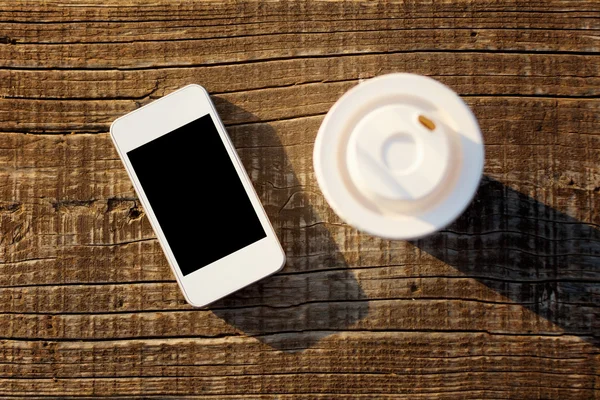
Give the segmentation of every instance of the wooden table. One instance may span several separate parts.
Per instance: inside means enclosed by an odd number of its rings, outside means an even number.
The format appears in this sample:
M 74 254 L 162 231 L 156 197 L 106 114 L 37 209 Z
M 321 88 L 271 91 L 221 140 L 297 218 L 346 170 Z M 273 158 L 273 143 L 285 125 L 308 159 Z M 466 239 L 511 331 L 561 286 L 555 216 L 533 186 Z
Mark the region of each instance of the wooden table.
M 477 1 L 329 2 L 189 2 L 104 0 L 95 6 L 88 1 L 0 1 L 0 396 L 109 396 L 250 398 L 473 398 L 600 399 L 600 2 L 592 0 Z M 113 119 L 189 83 L 202 83 L 211 94 L 284 246 L 289 261 L 283 271 L 206 309 L 193 309 L 185 303 L 107 132 Z M 355 231 L 332 212 L 319 189 L 312 168 L 313 142 L 324 115 L 339 96 L 363 79 L 400 70 L 432 76 L 460 93 L 479 119 L 486 142 L 485 176 L 474 203 L 456 223 L 433 237 L 411 242 L 383 240 Z M 172 201 L 183 219 L 203 211 L 191 195 L 174 193 Z M 189 235 L 199 235 L 203 227 L 188 225 Z M 202 187 L 202 170 L 189 178 Z

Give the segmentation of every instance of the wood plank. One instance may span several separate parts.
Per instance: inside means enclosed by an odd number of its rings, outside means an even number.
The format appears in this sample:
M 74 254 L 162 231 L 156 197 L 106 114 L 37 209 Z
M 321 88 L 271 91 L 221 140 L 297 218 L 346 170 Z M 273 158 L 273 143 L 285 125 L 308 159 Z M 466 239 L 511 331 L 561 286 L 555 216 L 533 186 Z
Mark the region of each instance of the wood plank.
M 85 101 L 60 99 L 56 100 L 40 99 L 0 99 L 0 121 L 3 132 L 47 133 L 107 132 L 111 122 L 119 116 L 151 101 L 150 97 L 143 100 L 93 100 Z M 339 97 L 357 83 L 349 81 L 320 84 L 311 84 L 248 92 L 239 92 L 220 95 L 214 99 L 225 124 L 243 124 L 260 121 L 266 122 L 310 116 L 324 115 Z M 600 99 L 580 99 L 558 98 L 531 98 L 527 96 L 512 95 L 507 98 L 493 95 L 488 97 L 475 95 L 471 97 L 466 97 L 466 101 L 474 110 L 481 123 L 485 134 L 494 134 L 501 138 L 501 131 L 513 136 L 518 134 L 511 129 L 497 130 L 485 130 L 487 121 L 491 117 L 506 126 L 514 121 L 506 118 L 521 119 L 517 113 L 520 108 L 526 107 L 533 122 L 538 122 L 531 134 L 535 135 L 541 124 L 558 123 L 555 134 L 559 132 L 595 133 L 599 118 L 597 112 Z M 487 108 L 504 107 L 496 110 L 488 117 Z M 504 121 L 500 121 L 499 114 L 507 113 Z M 544 107 L 544 111 L 537 109 L 533 106 Z
M 310 303 L 393 299 L 400 300 L 460 300 L 466 303 L 487 303 L 500 307 L 509 304 L 528 305 L 539 302 L 540 293 L 550 284 L 555 284 L 554 279 L 537 279 L 525 278 L 515 281 L 508 278 L 495 280 L 487 276 L 464 276 L 448 268 L 448 276 L 406 276 L 406 265 L 399 266 L 371 267 L 332 271 L 321 271 L 304 274 L 285 273 L 271 278 L 259 285 L 245 290 L 214 305 L 211 309 L 224 308 L 244 308 L 268 306 L 287 307 L 298 307 Z M 181 299 L 176 283 L 170 280 L 165 282 L 116 284 L 79 284 L 14 287 L 3 289 L 0 295 L 0 313 L 13 314 L 94 314 L 154 311 L 191 310 Z M 566 282 L 556 281 L 557 291 L 563 295 L 555 300 L 567 312 L 579 314 L 572 319 L 580 319 L 583 313 L 593 311 L 592 296 L 599 293 L 571 290 L 570 286 L 592 285 L 593 281 L 583 278 Z M 360 291 L 356 286 L 355 281 L 360 282 Z M 89 303 L 89 296 L 95 299 Z M 592 325 L 596 322 L 588 318 Z M 562 298 L 568 294 L 569 299 Z
M 242 36 L 225 40 L 206 38 L 191 40 L 122 43 L 28 44 L 15 44 L 0 46 L 0 67 L 16 69 L 68 68 L 85 69 L 147 69 L 161 67 L 173 67 L 227 65 L 252 60 L 275 60 L 351 54 L 414 52 L 419 51 L 490 51 L 531 53 L 540 52 L 568 52 L 592 54 L 598 50 L 596 37 L 599 31 L 592 31 L 590 35 L 566 35 L 559 30 L 540 31 L 536 30 L 480 30 L 475 41 L 470 30 L 405 30 L 399 31 L 356 32 L 352 34 L 352 41 L 345 36 L 327 32 L 315 34 L 279 34 L 269 38 Z M 55 55 L 51 58 L 42 56 L 48 51 Z M 294 46 L 302 42 L 302 47 Z M 80 54 L 87 54 L 84 59 Z M 162 55 L 158 59 L 155 54 Z
M 25 341 L 6 340 L 2 342 L 5 358 L 14 364 L 0 364 L 3 371 L 25 370 L 40 377 L 101 376 L 111 372 L 117 377 L 134 373 L 150 377 L 159 367 L 169 371 L 168 376 L 176 375 L 175 368 L 182 368 L 198 376 L 219 375 L 226 367 L 234 367 L 233 375 L 252 373 L 262 367 L 266 373 L 285 372 L 337 372 L 352 373 L 371 370 L 389 374 L 398 371 L 412 371 L 423 368 L 438 372 L 444 371 L 463 372 L 472 367 L 477 370 L 496 369 L 500 371 L 518 367 L 552 371 L 563 369 L 565 374 L 576 373 L 577 363 L 582 360 L 593 362 L 598 353 L 592 344 L 569 336 L 511 336 L 479 333 L 385 332 L 341 332 L 325 337 L 316 332 L 298 336 L 284 334 L 270 335 L 268 344 L 249 337 L 231 336 L 218 338 L 144 339 L 113 341 L 79 342 Z M 303 352 L 298 351 L 302 340 L 317 339 L 311 349 Z M 317 360 L 326 360 L 337 353 L 344 362 L 326 363 Z M 581 375 L 594 373 L 592 364 L 584 364 Z M 381 350 L 370 352 L 356 350 L 367 349 L 375 343 Z M 263 367 L 260 360 L 269 356 L 272 361 Z M 106 363 L 95 363 L 100 358 L 106 358 Z M 502 359 L 506 364 L 490 362 Z M 359 357 L 369 362 L 360 362 Z M 38 373 L 32 367 L 39 368 Z
M 444 299 L 415 299 L 397 300 L 389 296 L 384 299 L 369 299 L 365 297 L 359 300 L 306 301 L 298 305 L 289 306 L 274 304 L 233 308 L 215 306 L 210 310 L 162 310 L 132 313 L 32 314 L 0 314 L 0 322 L 5 328 L 6 338 L 57 340 L 61 339 L 82 340 L 97 340 L 143 338 L 156 338 L 167 335 L 174 337 L 212 337 L 221 335 L 244 334 L 252 336 L 259 334 L 274 334 L 280 332 L 298 333 L 310 331 L 370 330 L 449 331 L 506 333 L 510 334 L 533 333 L 542 335 L 573 334 L 588 337 L 598 330 L 597 305 L 574 307 L 565 311 L 576 311 L 578 315 L 551 322 L 540 315 L 544 313 L 544 304 L 540 304 L 538 314 L 518 304 L 509 301 L 498 303 Z M 355 283 L 347 283 L 347 297 L 362 295 L 361 290 Z M 144 298 L 143 287 L 138 286 L 135 300 L 141 305 Z M 93 299 L 93 291 L 89 292 L 88 301 Z
M 160 97 L 189 82 L 201 82 L 211 93 L 215 94 L 302 85 L 319 82 L 357 81 L 382 74 L 403 71 L 411 71 L 435 77 L 463 95 L 513 95 L 591 97 L 598 96 L 598 65 L 593 56 L 578 55 L 531 55 L 491 53 L 487 54 L 471 53 L 416 52 L 408 54 L 387 54 L 296 59 L 245 64 L 235 64 L 227 67 L 181 68 L 168 69 L 162 68 L 141 71 L 89 70 L 10 70 L 0 69 L 0 96 L 6 99 L 18 98 L 43 99 L 119 100 L 125 99 L 142 101 L 147 98 Z
M 475 391 L 486 393 L 490 385 L 503 383 L 504 396 L 508 398 L 521 395 L 524 387 L 543 398 L 548 397 L 585 399 L 594 394 L 591 384 L 580 387 L 566 387 L 569 383 L 565 382 L 563 387 L 549 386 L 540 386 L 540 380 L 545 384 L 550 385 L 558 374 L 537 374 L 540 378 L 517 371 L 503 373 L 499 380 L 492 379 L 489 373 L 443 374 L 423 375 L 415 380 L 407 379 L 402 375 L 396 373 L 394 379 L 378 374 L 311 374 L 311 385 L 299 386 L 297 382 L 302 378 L 302 374 L 231 376 L 203 378 L 199 377 L 115 378 L 87 378 L 18 380 L 14 378 L 0 381 L 0 389 L 9 388 L 11 392 L 22 396 L 43 393 L 50 396 L 74 396 L 80 394 L 100 396 L 112 396 L 116 395 L 139 396 L 143 393 L 155 393 L 159 395 L 170 395 L 201 394 L 208 391 L 217 395 L 230 394 L 250 396 L 262 393 L 288 393 L 292 391 L 307 395 L 320 394 L 337 395 L 341 397 L 364 394 L 374 397 L 388 393 L 418 393 L 436 397 L 439 392 L 444 392 L 443 386 L 448 385 L 454 393 L 454 398 L 463 398 L 461 393 Z M 419 390 L 410 389 L 416 380 Z M 580 376 L 574 375 L 569 377 L 581 381 Z M 499 392 L 492 389 L 493 394 Z
M 260 19 L 254 14 L 236 15 L 218 18 L 208 18 L 196 15 L 191 16 L 176 9 L 171 10 L 171 14 L 153 18 L 140 25 L 138 12 L 129 22 L 121 14 L 118 20 L 107 21 L 91 20 L 87 21 L 77 20 L 62 20 L 54 22 L 47 21 L 39 22 L 47 16 L 35 20 L 27 13 L 10 22 L 0 21 L 1 32 L 11 32 L 11 37 L 3 36 L 3 44 L 17 44 L 124 43 L 157 41 L 190 40 L 205 38 L 232 38 L 242 36 L 266 37 L 280 34 L 303 33 L 320 34 L 331 31 L 331 23 L 335 24 L 337 32 L 350 33 L 364 31 L 398 31 L 407 30 L 426 31 L 431 29 L 433 19 L 438 29 L 465 30 L 475 39 L 484 30 L 508 29 L 517 30 L 532 29 L 561 30 L 569 34 L 593 34 L 600 26 L 596 21 L 594 11 L 579 11 L 566 13 L 560 18 L 551 18 L 543 11 L 533 11 L 529 13 L 510 12 L 478 12 L 466 17 L 464 12 L 443 13 L 431 9 L 431 3 L 422 2 L 420 9 L 426 9 L 409 18 L 397 7 L 390 10 L 386 18 L 366 12 L 351 14 L 346 10 L 341 20 L 330 15 L 335 11 L 331 6 L 326 15 L 317 16 L 304 12 L 295 13 L 293 20 L 282 21 L 280 15 L 264 16 Z M 377 26 L 373 24 L 374 16 L 378 20 Z M 105 15 L 96 18 L 111 18 Z M 220 13 L 229 12 L 221 8 Z M 238 19 L 237 25 L 231 22 Z
M 368 393 L 372 395 L 444 393 L 450 398 L 465 398 L 457 390 L 485 391 L 484 383 L 516 395 L 523 384 L 549 396 L 562 393 L 570 397 L 581 398 L 594 395 L 594 368 L 582 369 L 580 365 L 594 362 L 598 351 L 590 344 L 570 337 L 502 336 L 479 333 L 458 333 L 454 334 L 389 332 L 347 332 L 320 339 L 311 349 L 304 352 L 296 351 L 304 338 L 276 335 L 270 338 L 272 344 L 279 342 L 283 351 L 274 351 L 272 347 L 251 338 L 233 337 L 211 339 L 141 340 L 118 342 L 3 342 L 4 353 L 11 364 L 0 364 L 1 371 L 38 378 L 27 381 L 0 379 L 0 390 L 4 391 L 10 384 L 11 393 L 55 394 L 59 393 L 98 394 L 171 394 L 193 393 L 202 394 L 281 393 L 293 390 L 297 393 Z M 305 384 L 287 388 L 298 377 L 306 374 L 316 377 L 319 386 Z M 372 386 L 365 381 L 355 381 L 359 377 L 376 380 L 378 386 Z M 463 380 L 471 382 L 466 387 L 457 385 Z M 538 382 L 528 380 L 534 372 Z M 374 345 L 378 351 L 369 351 Z M 334 356 L 338 362 L 329 362 Z M 126 388 L 125 381 L 133 384 Z
M 271 319 L 271 329 L 292 332 L 325 329 L 374 329 L 378 326 L 399 329 L 395 324 L 390 324 L 382 315 L 397 315 L 407 330 L 429 330 L 435 323 L 441 331 L 457 330 L 502 332 L 573 333 L 589 337 L 598 329 L 599 311 L 592 300 L 599 295 L 590 282 L 509 282 L 457 277 L 392 278 L 387 270 L 402 269 L 384 267 L 355 272 L 323 272 L 301 277 L 287 276 L 272 278 L 212 306 L 212 311 L 247 334 L 256 334 L 266 330 L 265 326 L 256 326 L 256 318 Z M 98 328 L 89 321 L 100 321 L 104 324 L 121 326 L 136 313 L 145 313 L 144 333 L 127 331 L 129 336 L 154 335 L 156 323 L 167 324 L 170 332 L 177 318 L 193 319 L 198 328 L 180 335 L 214 335 L 214 328 L 184 302 L 174 282 L 129 285 L 107 285 L 18 288 L 3 290 L 2 298 L 5 302 L 0 315 L 10 326 L 18 319 L 24 323 L 23 329 L 10 331 L 10 335 L 23 335 L 29 339 L 31 334 L 50 339 L 61 338 L 57 334 L 73 338 L 110 339 L 111 332 L 89 332 Z M 326 309 L 329 314 L 341 314 L 340 320 L 330 318 L 323 324 L 293 321 L 292 315 L 315 316 L 322 315 Z M 478 315 L 485 316 L 485 322 L 466 324 L 464 320 Z M 442 324 L 434 319 L 439 315 L 453 315 L 449 322 Z M 408 314 L 397 314 L 391 310 L 395 307 L 407 308 Z M 68 323 L 72 327 L 68 334 L 61 326 Z M 44 322 L 50 323 L 52 330 L 40 328 Z M 349 327 L 360 319 L 362 324 L 356 328 Z M 548 297 L 557 292 L 556 300 Z M 170 322 L 163 322 L 168 313 Z
M 559 0 L 537 0 L 525 2 L 514 0 L 499 2 L 492 0 L 484 0 L 474 3 L 467 0 L 444 2 L 437 4 L 422 0 L 381 5 L 375 2 L 351 2 L 345 1 L 316 3 L 308 1 L 299 1 L 283 3 L 273 3 L 221 1 L 189 2 L 178 4 L 157 1 L 150 3 L 138 0 L 125 3 L 117 0 L 105 0 L 99 8 L 84 2 L 66 2 L 58 0 L 46 1 L 43 8 L 34 0 L 27 0 L 16 3 L 9 0 L 2 0 L 0 4 L 6 20 L 28 23 L 42 22 L 47 23 L 58 22 L 67 24 L 109 22 L 145 22 L 137 29 L 142 29 L 146 23 L 186 20 L 205 25 L 242 25 L 239 29 L 243 29 L 248 22 L 258 23 L 307 21 L 312 22 L 352 20 L 367 20 L 385 24 L 387 19 L 400 19 L 414 23 L 425 22 L 430 29 L 433 25 L 433 16 L 441 19 L 440 23 L 450 27 L 463 23 L 468 27 L 480 19 L 494 20 L 499 17 L 516 22 L 521 18 L 527 25 L 554 26 L 569 19 L 578 20 L 583 26 L 598 25 L 597 16 L 598 6 L 596 0 L 582 0 L 573 5 Z M 535 19 L 544 18 L 545 25 Z M 586 17 L 590 20 L 581 22 Z

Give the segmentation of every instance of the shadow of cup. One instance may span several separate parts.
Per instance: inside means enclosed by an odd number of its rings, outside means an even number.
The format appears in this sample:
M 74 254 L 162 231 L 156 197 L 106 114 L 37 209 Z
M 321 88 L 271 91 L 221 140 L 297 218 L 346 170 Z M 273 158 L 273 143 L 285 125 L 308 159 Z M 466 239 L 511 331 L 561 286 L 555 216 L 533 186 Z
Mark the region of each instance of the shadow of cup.
M 213 304 L 209 308 L 214 314 L 239 330 L 279 350 L 290 352 L 301 351 L 310 347 L 324 337 L 346 329 L 368 315 L 368 303 L 365 295 L 354 275 L 348 268 L 335 240 L 311 204 L 317 194 L 310 192 L 298 179 L 278 134 L 270 124 L 258 122 L 246 123 L 246 121 L 257 121 L 256 116 L 217 96 L 213 100 L 219 113 L 229 126 L 227 130 L 269 217 L 286 254 L 287 261 L 283 271 L 245 288 Z M 310 160 L 312 156 L 312 146 L 308 146 L 302 156 Z M 240 124 L 231 124 L 231 121 L 244 121 Z
M 576 335 L 596 345 L 600 343 L 600 231 L 596 226 L 582 222 L 509 187 L 489 177 L 484 176 L 474 199 L 465 212 L 447 228 L 423 239 L 412 241 L 415 246 L 462 272 L 465 276 L 472 277 L 517 304 L 521 305 L 556 326 L 564 333 Z M 538 324 L 543 331 L 545 324 Z

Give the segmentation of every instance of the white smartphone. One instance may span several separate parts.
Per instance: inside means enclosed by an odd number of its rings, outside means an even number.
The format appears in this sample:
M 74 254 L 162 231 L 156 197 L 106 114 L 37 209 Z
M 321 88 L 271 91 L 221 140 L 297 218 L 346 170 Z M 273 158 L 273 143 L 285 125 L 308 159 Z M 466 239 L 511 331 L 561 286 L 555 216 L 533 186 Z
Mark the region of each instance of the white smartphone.
M 110 129 L 112 139 L 131 179 L 135 189 L 187 302 L 196 307 L 201 307 L 280 270 L 285 262 L 285 255 L 268 218 L 206 90 L 198 85 L 189 85 L 115 120 Z

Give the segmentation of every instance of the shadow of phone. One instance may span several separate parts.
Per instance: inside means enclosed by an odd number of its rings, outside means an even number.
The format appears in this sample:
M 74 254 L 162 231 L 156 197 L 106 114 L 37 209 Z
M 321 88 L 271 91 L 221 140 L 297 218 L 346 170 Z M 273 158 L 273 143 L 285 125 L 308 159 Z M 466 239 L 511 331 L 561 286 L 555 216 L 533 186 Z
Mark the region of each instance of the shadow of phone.
M 209 308 L 214 314 L 239 330 L 279 350 L 290 352 L 302 351 L 312 346 L 323 337 L 342 331 L 367 316 L 369 307 L 367 299 L 353 273 L 349 270 L 336 242 L 319 215 L 311 205 L 321 196 L 319 191 L 312 191 L 300 182 L 293 169 L 277 131 L 271 124 L 257 121 L 257 117 L 222 98 L 213 97 L 213 101 L 227 128 L 229 134 L 259 196 L 286 254 L 287 260 L 284 270 L 275 274 L 212 304 Z M 302 155 L 303 162 L 312 160 L 312 145 L 306 145 Z

